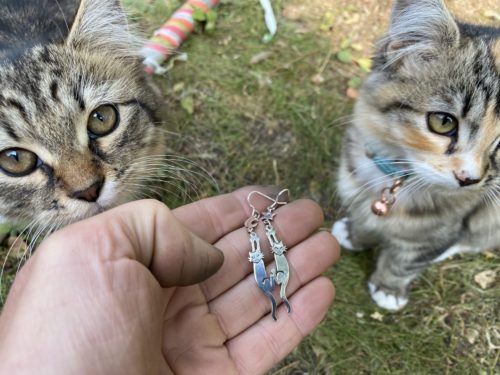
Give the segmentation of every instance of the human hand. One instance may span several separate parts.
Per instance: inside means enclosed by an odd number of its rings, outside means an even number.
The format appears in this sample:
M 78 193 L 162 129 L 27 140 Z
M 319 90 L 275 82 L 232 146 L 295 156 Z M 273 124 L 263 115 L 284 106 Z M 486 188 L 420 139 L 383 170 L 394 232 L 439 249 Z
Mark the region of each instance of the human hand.
M 292 275 L 287 290 L 293 311 L 288 315 L 282 305 L 278 310 L 278 321 L 274 323 L 269 314 L 269 302 L 257 287 L 247 258 L 250 247 L 248 235 L 242 225 L 251 213 L 245 200 L 251 189 L 245 188 L 234 193 L 207 199 L 170 211 L 163 204 L 153 201 L 136 201 L 67 227 L 48 238 L 23 268 L 14 283 L 0 319 L 0 373 L 31 374 L 136 374 L 181 373 L 198 374 L 262 374 L 289 353 L 323 318 L 333 299 L 334 291 L 331 281 L 320 276 L 338 257 L 338 244 L 328 232 L 315 232 L 324 219 L 317 204 L 306 200 L 297 201 L 280 208 L 274 224 L 279 236 L 291 249 L 286 253 Z M 272 255 L 266 251 L 266 263 Z

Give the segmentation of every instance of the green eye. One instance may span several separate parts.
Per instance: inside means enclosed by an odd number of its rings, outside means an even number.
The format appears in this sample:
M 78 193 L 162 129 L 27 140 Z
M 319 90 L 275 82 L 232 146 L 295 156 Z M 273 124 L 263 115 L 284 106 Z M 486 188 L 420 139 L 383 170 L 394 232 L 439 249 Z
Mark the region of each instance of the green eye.
M 12 148 L 0 152 L 0 168 L 8 175 L 15 177 L 21 177 L 29 174 L 33 172 L 38 166 L 39 160 L 36 154 L 26 150 L 19 148 Z
M 102 137 L 107 135 L 114 131 L 118 125 L 119 121 L 119 115 L 117 110 L 115 106 L 111 105 L 102 105 L 95 109 L 90 115 L 88 120 L 87 129 L 90 137 L 95 139 L 96 138 Z
M 427 114 L 427 123 L 428 127 L 431 131 L 440 135 L 450 136 L 451 137 L 455 135 L 458 129 L 458 120 L 452 115 L 447 113 L 441 112 L 432 112 Z

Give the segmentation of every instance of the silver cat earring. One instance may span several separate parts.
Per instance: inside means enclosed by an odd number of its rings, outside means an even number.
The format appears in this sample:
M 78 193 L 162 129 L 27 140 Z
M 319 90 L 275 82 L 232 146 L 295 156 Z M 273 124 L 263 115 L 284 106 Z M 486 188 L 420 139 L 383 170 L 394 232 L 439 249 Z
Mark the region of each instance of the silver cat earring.
M 271 246 L 271 252 L 273 253 L 276 267 L 275 274 L 275 281 L 280 287 L 280 298 L 286 306 L 289 314 L 291 311 L 291 306 L 286 295 L 286 289 L 289 279 L 289 265 L 284 254 L 287 249 L 283 242 L 278 240 L 275 229 L 272 225 L 276 213 L 274 212 L 278 205 L 286 204 L 286 202 L 280 202 L 279 199 L 282 194 L 288 193 L 288 189 L 283 189 L 277 196 L 273 204 L 269 206 L 263 214 L 261 218 L 265 226 L 266 235 Z
M 249 253 L 249 260 L 253 265 L 254 276 L 258 286 L 261 290 L 270 300 L 272 308 L 271 313 L 273 320 L 277 321 L 276 314 L 276 302 L 272 292 L 276 284 L 274 270 L 271 270 L 270 274 L 268 277 L 264 262 L 264 255 L 261 250 L 260 245 L 260 238 L 255 231 L 255 229 L 258 225 L 260 220 L 260 213 L 251 205 L 250 198 L 253 192 L 252 191 L 247 198 L 249 204 L 252 208 L 252 214 L 249 219 L 245 222 L 245 226 L 249 234 L 249 238 L 251 245 L 251 250 Z

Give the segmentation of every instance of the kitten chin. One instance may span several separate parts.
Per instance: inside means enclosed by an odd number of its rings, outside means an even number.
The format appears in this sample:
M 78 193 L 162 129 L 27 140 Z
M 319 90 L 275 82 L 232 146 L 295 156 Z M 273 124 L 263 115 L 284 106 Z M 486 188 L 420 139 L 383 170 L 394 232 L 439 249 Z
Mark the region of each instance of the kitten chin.
M 409 285 L 426 266 L 461 251 L 478 251 L 498 247 L 500 243 L 500 154 L 499 150 L 500 130 L 499 76 L 500 56 L 500 29 L 458 23 L 452 18 L 443 1 L 428 0 L 410 1 L 395 1 L 389 32 L 379 42 L 372 72 L 366 80 L 355 108 L 354 121 L 346 131 L 338 176 L 338 191 L 348 216 L 334 224 L 333 231 L 345 249 L 379 249 L 376 270 L 370 278 L 369 290 L 375 302 L 385 309 L 398 310 L 407 303 Z M 386 217 L 372 214 L 372 203 L 381 198 L 394 203 Z M 393 202 L 391 193 L 386 190 L 382 198 L 382 190 L 391 188 L 399 178 L 402 182 Z

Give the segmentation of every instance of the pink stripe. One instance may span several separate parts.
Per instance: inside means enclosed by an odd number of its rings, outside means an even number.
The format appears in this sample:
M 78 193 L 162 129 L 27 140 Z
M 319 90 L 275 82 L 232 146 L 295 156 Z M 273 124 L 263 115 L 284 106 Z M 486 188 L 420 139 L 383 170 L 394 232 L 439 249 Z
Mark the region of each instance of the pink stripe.
M 179 36 L 182 40 L 185 40 L 187 36 L 183 30 L 174 25 L 166 25 L 160 28 L 162 29 L 159 30 L 169 30 L 173 32 Z
M 180 13 L 189 14 L 187 15 L 192 15 L 193 11 L 194 10 L 190 7 L 184 7 L 179 9 L 172 15 L 175 16 L 175 14 Z
M 162 33 L 159 33 L 155 36 L 158 38 L 163 40 L 168 43 L 172 45 L 174 49 L 178 47 L 179 47 L 181 41 L 178 41 L 167 35 Z

